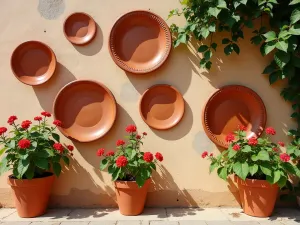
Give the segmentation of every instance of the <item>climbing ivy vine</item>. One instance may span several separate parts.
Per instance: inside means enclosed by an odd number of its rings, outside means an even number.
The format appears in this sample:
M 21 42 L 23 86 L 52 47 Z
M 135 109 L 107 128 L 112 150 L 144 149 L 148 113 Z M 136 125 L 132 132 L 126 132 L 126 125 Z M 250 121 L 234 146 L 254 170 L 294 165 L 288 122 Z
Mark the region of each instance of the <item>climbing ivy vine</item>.
M 289 130 L 289 134 L 295 138 L 292 145 L 300 147 L 300 38 L 300 0 L 181 0 L 182 9 L 175 9 L 170 12 L 169 17 L 184 15 L 187 24 L 183 27 L 179 27 L 175 24 L 171 24 L 171 31 L 174 37 L 174 47 L 188 43 L 191 39 L 195 39 L 199 42 L 200 46 L 197 51 L 203 55 L 200 62 L 200 66 L 209 70 L 212 65 L 211 58 L 218 47 L 224 48 L 225 55 L 240 54 L 239 40 L 244 38 L 244 29 L 248 28 L 253 30 L 253 35 L 249 41 L 254 45 L 258 46 L 262 55 L 274 54 L 273 60 L 267 65 L 262 73 L 268 75 L 270 84 L 272 84 L 279 80 L 288 79 L 288 85 L 281 92 L 281 96 L 287 101 L 292 102 L 293 113 L 291 117 L 297 120 L 298 128 Z M 222 39 L 222 46 L 218 46 L 214 39 L 214 34 L 218 32 L 224 32 L 228 34 L 227 37 Z M 259 28 L 254 28 L 254 22 L 258 19 Z M 207 38 L 209 44 L 201 43 Z

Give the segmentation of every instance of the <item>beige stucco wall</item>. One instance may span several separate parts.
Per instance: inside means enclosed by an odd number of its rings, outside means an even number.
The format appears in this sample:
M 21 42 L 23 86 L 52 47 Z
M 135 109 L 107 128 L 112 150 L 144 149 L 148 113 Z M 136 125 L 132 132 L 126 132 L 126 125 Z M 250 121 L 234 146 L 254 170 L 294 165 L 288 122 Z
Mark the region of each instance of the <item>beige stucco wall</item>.
M 141 131 L 149 133 L 144 145 L 145 150 L 153 152 L 161 151 L 165 158 L 155 177 L 149 194 L 147 206 L 230 206 L 238 204 L 233 195 L 228 188 L 228 184 L 218 178 L 215 174 L 209 175 L 208 170 L 209 162 L 201 159 L 201 153 L 205 150 L 218 153 L 218 149 L 208 139 L 203 131 L 201 120 L 201 111 L 208 97 L 221 86 L 229 84 L 240 84 L 250 87 L 260 95 L 266 106 L 268 114 L 268 125 L 274 126 L 278 132 L 275 140 L 289 141 L 285 135 L 287 128 L 295 125 L 290 118 L 291 108 L 279 95 L 281 85 L 269 86 L 267 76 L 260 74 L 270 59 L 261 56 L 258 48 L 250 44 L 249 39 L 251 32 L 247 31 L 246 40 L 241 42 L 241 55 L 224 56 L 222 47 L 213 59 L 213 69 L 209 72 L 199 69 L 199 55 L 195 55 L 193 47 L 181 46 L 172 52 L 166 64 L 158 70 L 148 75 L 128 75 L 114 64 L 109 54 L 107 45 L 109 32 L 115 20 L 122 14 L 135 9 L 148 9 L 166 18 L 170 10 L 180 6 L 176 0 L 87 0 L 65 0 L 64 5 L 59 5 L 60 0 L 52 0 L 54 8 L 49 11 L 45 5 L 49 0 L 39 0 L 2 0 L 0 10 L 0 88 L 1 98 L 0 125 L 6 125 L 7 117 L 15 113 L 20 120 L 31 119 L 42 110 L 52 111 L 52 105 L 55 96 L 62 86 L 75 79 L 93 79 L 104 83 L 114 94 L 118 103 L 118 116 L 114 126 L 107 136 L 95 142 L 84 144 L 71 141 L 63 137 L 63 142 L 75 145 L 74 159 L 69 169 L 65 169 L 60 178 L 56 180 L 52 195 L 51 205 L 56 207 L 89 206 L 116 206 L 114 190 L 108 174 L 98 170 L 99 158 L 95 157 L 96 150 L 101 147 L 112 149 L 116 140 L 125 134 L 124 127 L 128 124 L 135 123 Z M 140 96 L 148 87 L 160 83 L 167 83 L 173 85 L 181 91 L 186 101 L 186 113 L 179 125 L 168 131 L 152 131 L 141 119 L 138 110 L 138 101 Z M 58 73 L 47 83 L 36 87 L 25 86 L 14 77 L 10 67 L 10 55 L 16 46 L 26 40 L 39 40 L 49 45 L 55 51 L 59 64 Z M 87 47 L 75 47 L 66 40 L 63 34 L 62 27 L 65 18 L 74 11 L 83 11 L 93 16 L 99 26 L 96 39 Z M 6 183 L 6 175 L 0 177 L 0 202 L 4 207 L 12 206 L 9 187 Z M 167 22 L 184 23 L 184 19 L 176 18 Z M 220 46 L 221 37 L 215 37 Z

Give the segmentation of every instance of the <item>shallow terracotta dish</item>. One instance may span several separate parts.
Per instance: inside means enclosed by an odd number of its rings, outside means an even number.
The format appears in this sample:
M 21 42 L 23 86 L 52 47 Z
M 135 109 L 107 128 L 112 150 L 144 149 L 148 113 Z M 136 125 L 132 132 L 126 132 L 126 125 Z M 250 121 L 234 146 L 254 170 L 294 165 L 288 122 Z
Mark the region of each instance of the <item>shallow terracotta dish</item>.
M 57 63 L 55 54 L 50 47 L 45 44 L 38 41 L 27 41 L 18 46 L 13 52 L 11 58 L 11 68 L 16 78 L 22 82 L 29 85 L 38 85 L 44 83 L 51 78 L 55 71 Z
M 116 22 L 112 28 L 109 39 L 109 47 L 112 58 L 119 67 L 129 72 L 141 74 L 150 72 L 161 66 L 167 58 L 170 52 L 172 45 L 171 34 L 168 26 L 162 18 L 152 12 L 139 10 L 141 11 L 132 11 L 120 17 Z
M 114 97 L 107 87 L 100 83 L 88 80 L 80 80 L 74 81 L 62 88 L 56 97 L 54 104 L 54 114 L 55 118 L 62 121 L 62 126 L 60 130 L 66 137 L 82 142 L 89 142 L 100 138 L 106 134 L 114 124 L 117 109 L 116 102 Z
M 72 43 L 76 45 L 83 45 L 87 44 L 92 41 L 96 34 L 97 27 L 95 22 L 93 18 L 87 14 L 80 12 L 79 12 L 71 14 L 65 21 L 64 26 L 64 33 L 67 39 Z
M 185 106 L 184 100 L 180 92 L 170 85 L 162 84 L 158 84 L 160 85 L 155 85 L 146 90 L 142 96 L 140 102 L 139 108 L 141 117 L 145 122 L 147 124 L 151 127 L 155 129 L 163 130 L 168 129 L 175 126 L 182 118 L 184 114 L 184 110 Z
M 252 90 L 246 87 L 237 85 L 232 85 L 223 87 L 212 95 L 206 104 L 203 111 L 202 120 L 204 129 L 209 138 L 216 144 L 227 149 L 228 145 L 225 139 L 226 135 L 237 130 L 239 125 L 247 126 L 247 138 L 256 137 L 260 136 L 266 124 L 266 110 L 262 99 Z

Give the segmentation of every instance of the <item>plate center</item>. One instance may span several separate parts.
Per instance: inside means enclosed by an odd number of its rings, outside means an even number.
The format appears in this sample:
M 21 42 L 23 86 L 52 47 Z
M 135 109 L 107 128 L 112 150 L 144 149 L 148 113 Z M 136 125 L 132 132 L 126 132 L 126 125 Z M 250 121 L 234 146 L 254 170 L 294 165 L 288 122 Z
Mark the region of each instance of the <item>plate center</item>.
M 166 120 L 172 117 L 174 113 L 175 109 L 174 104 L 174 100 L 166 96 L 161 95 L 161 96 L 154 97 L 150 102 L 149 104 L 150 112 L 147 114 L 149 115 L 157 120 Z
M 71 37 L 76 37 L 80 38 L 85 37 L 88 33 L 88 21 L 76 21 L 72 26 L 72 28 L 70 34 Z
M 97 125 L 101 119 L 102 117 L 103 112 L 101 104 L 101 102 L 95 102 L 87 105 L 82 106 L 76 117 L 75 122 L 77 124 L 83 127 L 92 127 Z
M 45 51 L 38 49 L 32 49 L 24 53 L 20 61 L 20 65 L 24 75 L 29 76 L 40 76 L 46 73 L 48 69 L 50 62 L 48 55 Z

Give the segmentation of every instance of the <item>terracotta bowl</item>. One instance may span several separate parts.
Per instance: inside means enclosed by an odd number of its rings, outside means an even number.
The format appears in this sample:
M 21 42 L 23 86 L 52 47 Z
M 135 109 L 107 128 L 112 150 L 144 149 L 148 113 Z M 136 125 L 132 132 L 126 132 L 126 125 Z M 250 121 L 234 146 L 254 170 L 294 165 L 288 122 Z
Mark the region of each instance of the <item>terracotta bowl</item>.
M 161 66 L 166 60 L 171 50 L 172 46 L 171 34 L 168 26 L 162 18 L 152 12 L 139 10 L 141 11 L 136 11 L 130 12 L 120 17 L 116 22 L 112 28 L 109 39 L 109 47 L 112 58 L 119 67 L 124 70 L 133 73 L 141 74 L 150 72 Z
M 13 52 L 11 58 L 11 68 L 14 74 L 17 79 L 25 84 L 30 85 L 38 85 L 44 83 L 50 79 L 54 73 L 56 68 L 57 60 L 56 62 L 56 57 L 54 53 L 50 47 L 45 44 L 38 41 L 27 41 L 18 46 Z
M 204 108 L 202 118 L 203 126 L 205 131 L 208 136 L 215 144 L 224 148 L 228 148 L 228 144 L 225 139 L 226 135 L 237 130 L 239 125 L 247 126 L 247 138 L 256 137 L 260 136 L 264 129 L 267 117 L 265 106 L 261 98 L 252 90 L 246 87 L 237 85 L 232 85 L 223 87 L 212 95 L 207 102 Z
M 141 98 L 139 108 L 141 117 L 147 125 L 155 129 L 162 130 L 168 129 L 174 127 L 182 118 L 184 114 L 184 110 L 185 106 L 184 100 L 180 92 L 170 85 L 163 84 L 159 84 L 151 87 L 145 91 Z
M 59 129 L 66 137 L 81 142 L 88 142 L 93 141 L 102 137 L 110 130 L 114 123 L 116 116 L 117 108 L 115 99 L 113 95 L 106 86 L 100 83 L 88 80 L 80 80 L 74 81 L 62 88 L 56 97 L 54 104 L 54 114 L 55 118 L 62 121 L 63 126 Z
M 76 45 L 83 45 L 87 44 L 92 41 L 96 34 L 97 27 L 95 22 L 92 17 L 85 13 L 79 12 L 71 14 L 65 21 L 64 26 L 64 33 L 67 39 L 72 43 Z

